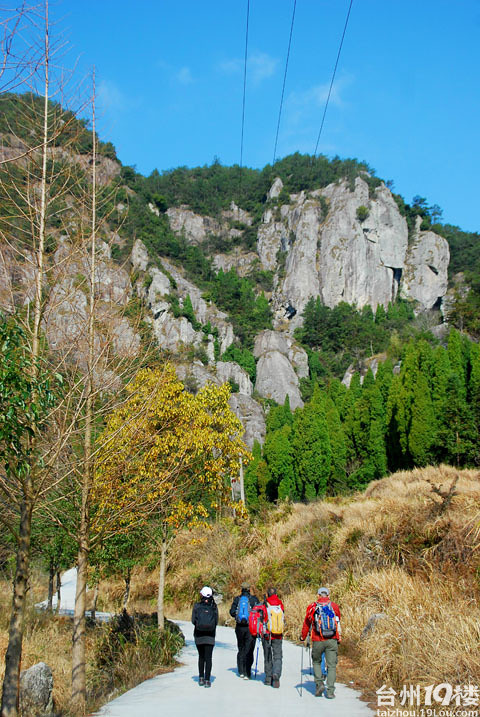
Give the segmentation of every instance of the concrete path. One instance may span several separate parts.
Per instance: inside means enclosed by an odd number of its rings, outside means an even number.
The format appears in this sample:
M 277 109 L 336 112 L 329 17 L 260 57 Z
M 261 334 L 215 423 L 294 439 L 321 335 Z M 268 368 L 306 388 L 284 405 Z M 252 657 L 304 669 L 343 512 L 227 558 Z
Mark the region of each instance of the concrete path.
M 96 715 L 104 717 L 157 717 L 161 715 L 204 717 L 245 717 L 252 714 L 274 715 L 278 717 L 310 717 L 316 713 L 326 717 L 372 717 L 373 711 L 364 703 L 359 700 L 359 693 L 337 682 L 335 699 L 315 698 L 313 676 L 309 675 L 308 654 L 306 649 L 285 641 L 283 647 L 283 670 L 279 690 L 263 685 L 263 655 L 261 646 L 259 651 L 257 679 L 248 681 L 238 678 L 236 667 L 236 638 L 233 628 L 218 627 L 213 655 L 212 687 L 208 689 L 198 685 L 197 652 L 193 639 L 193 626 L 186 622 L 178 622 L 186 638 L 186 644 L 178 659 L 184 664 L 173 672 L 146 681 L 105 705 Z M 303 690 L 300 695 L 300 673 L 302 650 L 304 651 Z
M 60 609 L 57 614 L 72 617 L 74 614 L 76 587 L 77 568 L 71 568 L 62 574 L 61 578 L 60 599 Z M 111 617 L 110 613 L 106 613 L 97 611 L 95 614 L 96 620 L 100 622 L 107 622 Z M 47 599 L 35 605 L 35 607 L 40 610 L 46 609 L 48 604 Z M 56 612 L 57 604 L 57 595 L 55 591 L 52 603 L 52 609 Z M 86 611 L 87 616 L 91 615 L 90 611 Z

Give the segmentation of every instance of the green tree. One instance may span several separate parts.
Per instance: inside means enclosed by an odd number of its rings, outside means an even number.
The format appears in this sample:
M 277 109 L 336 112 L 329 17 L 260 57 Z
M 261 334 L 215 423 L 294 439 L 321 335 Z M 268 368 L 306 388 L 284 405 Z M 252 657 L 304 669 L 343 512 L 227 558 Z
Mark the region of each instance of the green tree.
M 264 447 L 264 456 L 266 460 L 271 481 L 267 488 L 267 494 L 270 499 L 274 499 L 277 497 L 282 499 L 289 498 L 293 500 L 298 498 L 297 490 L 295 485 L 294 464 L 290 439 L 291 439 L 291 428 L 287 425 L 283 425 L 282 427 L 268 434 L 267 434 Z
M 331 473 L 332 453 L 329 436 L 325 405 L 325 396 L 317 386 L 311 401 L 302 409 L 297 409 L 294 416 L 292 444 L 295 458 L 295 475 L 298 494 L 308 500 L 313 500 L 318 496 L 325 495 L 329 478 Z

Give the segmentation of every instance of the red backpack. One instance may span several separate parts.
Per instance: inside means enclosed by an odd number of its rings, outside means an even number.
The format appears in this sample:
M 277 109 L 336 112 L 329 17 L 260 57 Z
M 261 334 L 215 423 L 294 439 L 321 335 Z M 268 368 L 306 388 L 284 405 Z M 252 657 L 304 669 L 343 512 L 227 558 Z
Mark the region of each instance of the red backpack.
M 250 634 L 256 638 L 266 637 L 268 635 L 267 624 L 267 618 L 266 611 L 263 605 L 258 605 L 251 608 L 249 616 L 249 628 Z

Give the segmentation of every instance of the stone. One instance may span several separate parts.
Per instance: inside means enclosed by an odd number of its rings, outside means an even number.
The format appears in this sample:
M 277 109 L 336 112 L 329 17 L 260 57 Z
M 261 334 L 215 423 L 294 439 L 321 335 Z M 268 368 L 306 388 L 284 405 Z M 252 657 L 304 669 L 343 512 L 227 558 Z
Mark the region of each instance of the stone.
M 259 403 L 249 396 L 239 393 L 230 395 L 229 404 L 232 410 L 241 422 L 245 430 L 243 439 L 251 451 L 255 440 L 259 441 L 260 445 L 264 443 L 266 431 L 265 417 L 263 409 Z
M 308 360 L 308 356 L 305 350 L 300 346 L 287 334 L 271 330 L 265 330 L 256 336 L 253 353 L 256 358 L 257 358 L 270 351 L 278 351 L 288 358 L 289 361 L 296 370 L 297 375 L 301 378 L 308 377 L 309 373 Z
M 170 226 L 173 231 L 178 234 L 184 234 L 188 241 L 195 244 L 201 244 L 207 237 L 207 233 L 205 229 L 204 217 L 196 214 L 185 205 L 180 207 L 172 207 L 167 210 L 166 214 L 169 220 Z
M 186 317 L 175 317 L 167 310 L 158 311 L 153 321 L 153 332 L 158 344 L 162 349 L 174 352 L 178 351 L 182 346 L 189 345 L 199 346 L 202 342 L 204 334 L 200 331 L 196 331 Z
M 428 310 L 435 306 L 447 292 L 448 280 L 448 268 L 450 256 L 449 247 L 447 240 L 431 231 L 420 232 L 417 217 L 417 229 L 414 240 L 408 249 L 402 281 L 401 295 L 405 298 L 409 298 L 418 301 L 423 310 Z
M 21 672 L 20 677 L 20 713 L 22 717 L 43 717 L 53 714 L 53 699 L 52 695 L 53 687 L 53 678 L 51 668 L 42 661 Z
M 149 256 L 147 250 L 145 246 L 141 240 L 137 239 L 133 245 L 130 259 L 133 269 L 139 271 L 146 271 L 147 267 L 149 263 Z
M 281 178 L 277 177 L 274 181 L 267 195 L 267 199 L 270 200 L 277 198 L 280 194 L 284 186 Z
M 381 620 L 386 618 L 388 616 L 382 612 L 380 613 L 375 613 L 370 616 L 360 636 L 360 639 L 365 639 L 374 629 L 377 623 Z
M 10 251 L 5 245 L 0 248 L 0 311 L 6 312 L 8 313 L 13 312 L 15 307 L 13 289 L 10 272 L 12 267 L 13 261 Z
M 259 359 L 257 365 L 257 374 L 255 387 L 259 394 L 267 398 L 271 398 L 280 404 L 283 404 L 287 395 L 289 395 L 290 405 L 293 410 L 304 405 L 300 394 L 298 377 L 293 368 L 288 358 L 278 351 L 275 350 L 264 353 Z
M 155 316 L 164 304 L 165 304 L 164 297 L 169 295 L 171 292 L 171 283 L 168 277 L 156 267 L 151 267 L 148 272 L 152 280 L 147 290 L 147 302 L 152 312 Z
M 258 255 L 254 252 L 246 252 L 241 249 L 241 247 L 234 247 L 231 253 L 225 254 L 222 253 L 213 255 L 213 265 L 216 271 L 222 270 L 226 272 L 233 268 L 236 270 L 239 276 L 244 277 L 248 275 L 256 263 L 258 263 Z
M 218 361 L 216 365 L 216 371 L 217 377 L 220 383 L 225 383 L 231 380 L 238 385 L 238 393 L 251 396 L 253 392 L 253 386 L 249 376 L 246 371 L 235 362 L 228 362 Z

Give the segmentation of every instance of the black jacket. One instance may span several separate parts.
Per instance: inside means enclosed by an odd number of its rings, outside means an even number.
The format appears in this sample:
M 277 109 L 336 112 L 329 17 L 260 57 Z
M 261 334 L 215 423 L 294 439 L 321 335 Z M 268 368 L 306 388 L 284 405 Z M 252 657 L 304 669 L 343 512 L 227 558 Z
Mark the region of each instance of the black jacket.
M 214 645 L 215 641 L 216 627 L 218 623 L 218 608 L 212 596 L 207 598 L 202 597 L 201 601 L 194 604 L 191 621 L 195 627 L 194 632 L 194 640 L 197 645 Z M 215 617 L 215 627 L 212 631 L 197 630 L 196 624 L 201 606 L 207 604 L 212 604 L 214 609 Z
M 260 604 L 256 596 L 250 594 L 250 591 L 246 589 L 242 589 L 241 595 L 236 596 L 233 601 L 230 611 L 230 615 L 236 619 L 237 614 L 238 604 L 241 596 L 246 595 L 249 597 L 250 608 L 253 608 L 254 606 Z

